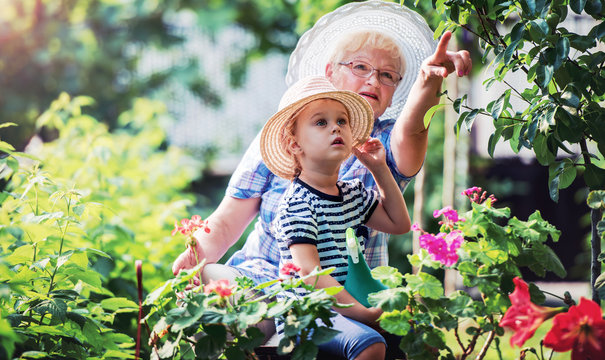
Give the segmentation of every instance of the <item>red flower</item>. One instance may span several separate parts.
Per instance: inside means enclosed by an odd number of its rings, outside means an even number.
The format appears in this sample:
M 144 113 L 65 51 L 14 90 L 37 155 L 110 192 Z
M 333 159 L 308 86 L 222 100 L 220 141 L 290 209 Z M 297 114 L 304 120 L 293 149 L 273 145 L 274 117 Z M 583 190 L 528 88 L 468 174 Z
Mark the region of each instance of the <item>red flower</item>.
M 283 265 L 280 270 L 280 272 L 282 275 L 289 276 L 293 274 L 294 273 L 296 273 L 302 269 L 293 263 L 289 262 L 284 264 Z
M 552 328 L 546 335 L 544 341 L 544 345 L 558 352 L 565 352 L 572 349 L 571 360 L 593 360 L 602 359 L 605 352 L 605 321 L 602 316 L 601 310 L 599 305 L 593 301 L 581 297 L 579 305 L 570 307 L 567 313 L 563 313 L 554 317 Z
M 222 279 L 216 281 L 212 280 L 204 286 L 204 293 L 209 294 L 213 292 L 217 293 L 220 297 L 227 297 L 233 294 L 232 287 L 227 279 Z
M 520 278 L 516 276 L 513 280 L 515 284 L 515 290 L 509 296 L 512 305 L 506 312 L 500 322 L 500 326 L 512 329 L 515 333 L 510 339 L 511 346 L 517 346 L 521 347 L 528 339 L 532 337 L 537 328 L 546 320 L 561 312 L 563 308 L 554 308 L 539 306 L 534 304 L 530 301 L 529 286 Z

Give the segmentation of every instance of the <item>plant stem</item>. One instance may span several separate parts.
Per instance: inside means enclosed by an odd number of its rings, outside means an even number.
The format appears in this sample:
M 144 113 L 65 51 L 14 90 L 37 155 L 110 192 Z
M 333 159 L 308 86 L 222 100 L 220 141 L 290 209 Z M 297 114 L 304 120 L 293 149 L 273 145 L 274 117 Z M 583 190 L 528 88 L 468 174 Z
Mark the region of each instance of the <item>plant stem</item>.
M 197 246 L 189 245 L 194 255 L 196 263 L 196 266 L 199 265 L 199 261 L 197 252 L 196 247 Z M 201 287 L 202 283 L 202 274 L 200 270 L 198 273 L 199 283 L 200 281 L 200 287 L 198 287 L 198 292 Z M 195 282 L 193 285 L 195 286 Z M 195 287 L 194 288 L 195 290 Z
M 139 304 L 139 308 L 137 328 L 136 349 L 135 355 L 135 359 L 139 359 L 140 352 L 141 336 L 141 322 L 143 310 L 142 305 L 143 290 L 142 285 L 142 264 L 141 260 L 137 260 L 135 263 L 137 283 L 138 296 Z
M 601 252 L 601 240 L 598 234 L 597 227 L 598 222 L 602 219 L 602 211 L 599 209 L 591 209 L 591 278 L 592 300 L 598 304 L 600 303 L 600 297 L 598 292 L 595 287 L 597 278 L 601 275 L 601 263 L 598 259 L 599 255 Z
M 488 333 L 488 337 L 479 353 L 475 359 L 476 360 L 480 360 L 484 358 L 487 353 L 488 350 L 491 343 L 495 337 L 495 330 L 493 330 Z

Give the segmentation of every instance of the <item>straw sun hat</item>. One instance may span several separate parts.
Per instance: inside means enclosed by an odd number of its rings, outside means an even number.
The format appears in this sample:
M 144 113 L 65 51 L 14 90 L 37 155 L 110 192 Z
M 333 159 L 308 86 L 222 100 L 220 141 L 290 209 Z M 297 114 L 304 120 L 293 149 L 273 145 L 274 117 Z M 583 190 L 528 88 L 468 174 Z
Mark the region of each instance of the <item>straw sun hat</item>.
M 268 120 L 261 131 L 260 146 L 261 155 L 267 167 L 276 175 L 289 180 L 293 179 L 295 175 L 296 161 L 281 145 L 281 140 L 285 135 L 285 127 L 295 114 L 311 101 L 319 99 L 333 99 L 342 103 L 348 112 L 353 141 L 353 146 L 358 146 L 367 140 L 373 127 L 373 111 L 370 105 L 363 97 L 352 91 L 338 90 L 323 76 L 311 76 L 302 79 L 291 86 L 284 94 L 280 102 L 278 112 Z
M 331 54 L 332 48 L 337 41 L 348 33 L 363 31 L 375 31 L 383 34 L 392 39 L 398 46 L 406 63 L 406 67 L 401 80 L 393 96 L 391 106 L 387 109 L 382 117 L 386 119 L 397 118 L 401 111 L 411 88 L 419 72 L 422 61 L 433 53 L 436 47 L 436 42 L 433 37 L 433 33 L 425 21 L 420 15 L 404 6 L 394 3 L 377 0 L 346 4 L 320 18 L 311 29 L 303 34 L 290 58 L 286 78 L 286 85 L 290 85 L 302 78 L 311 75 L 325 75 L 325 68 Z

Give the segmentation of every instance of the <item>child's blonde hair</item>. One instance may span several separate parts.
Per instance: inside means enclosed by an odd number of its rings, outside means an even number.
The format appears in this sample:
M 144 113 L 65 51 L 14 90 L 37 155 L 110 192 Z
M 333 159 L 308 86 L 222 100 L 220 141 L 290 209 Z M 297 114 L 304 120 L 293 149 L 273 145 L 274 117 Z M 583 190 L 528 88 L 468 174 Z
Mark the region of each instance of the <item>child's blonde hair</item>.
M 351 54 L 361 50 L 369 48 L 386 51 L 392 58 L 397 60 L 399 64 L 398 72 L 403 75 L 405 71 L 405 60 L 402 55 L 401 50 L 392 38 L 386 35 L 376 31 L 371 31 L 366 30 L 362 31 L 343 34 L 335 44 L 333 48 L 331 56 L 329 58 L 329 62 L 334 65 L 338 62 L 345 60 L 345 58 Z
M 298 119 L 298 116 L 302 110 L 307 106 L 305 105 L 292 114 L 288 120 L 286 125 L 282 129 L 282 133 L 280 137 L 280 145 L 285 151 L 294 161 L 294 170 L 293 168 L 294 177 L 298 177 L 302 171 L 302 167 L 299 161 L 297 156 L 290 151 L 290 147 L 291 143 L 295 141 L 295 135 L 296 123 Z

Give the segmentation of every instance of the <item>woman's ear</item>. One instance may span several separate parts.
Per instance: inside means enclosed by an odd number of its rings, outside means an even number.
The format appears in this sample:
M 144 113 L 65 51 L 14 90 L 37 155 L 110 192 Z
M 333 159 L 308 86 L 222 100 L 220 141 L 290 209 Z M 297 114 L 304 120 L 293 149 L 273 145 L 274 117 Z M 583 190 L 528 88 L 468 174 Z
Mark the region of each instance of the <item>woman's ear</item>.
M 333 66 L 331 62 L 329 62 L 326 64 L 325 71 L 325 76 L 328 80 L 332 81 L 333 71 L 334 70 Z

